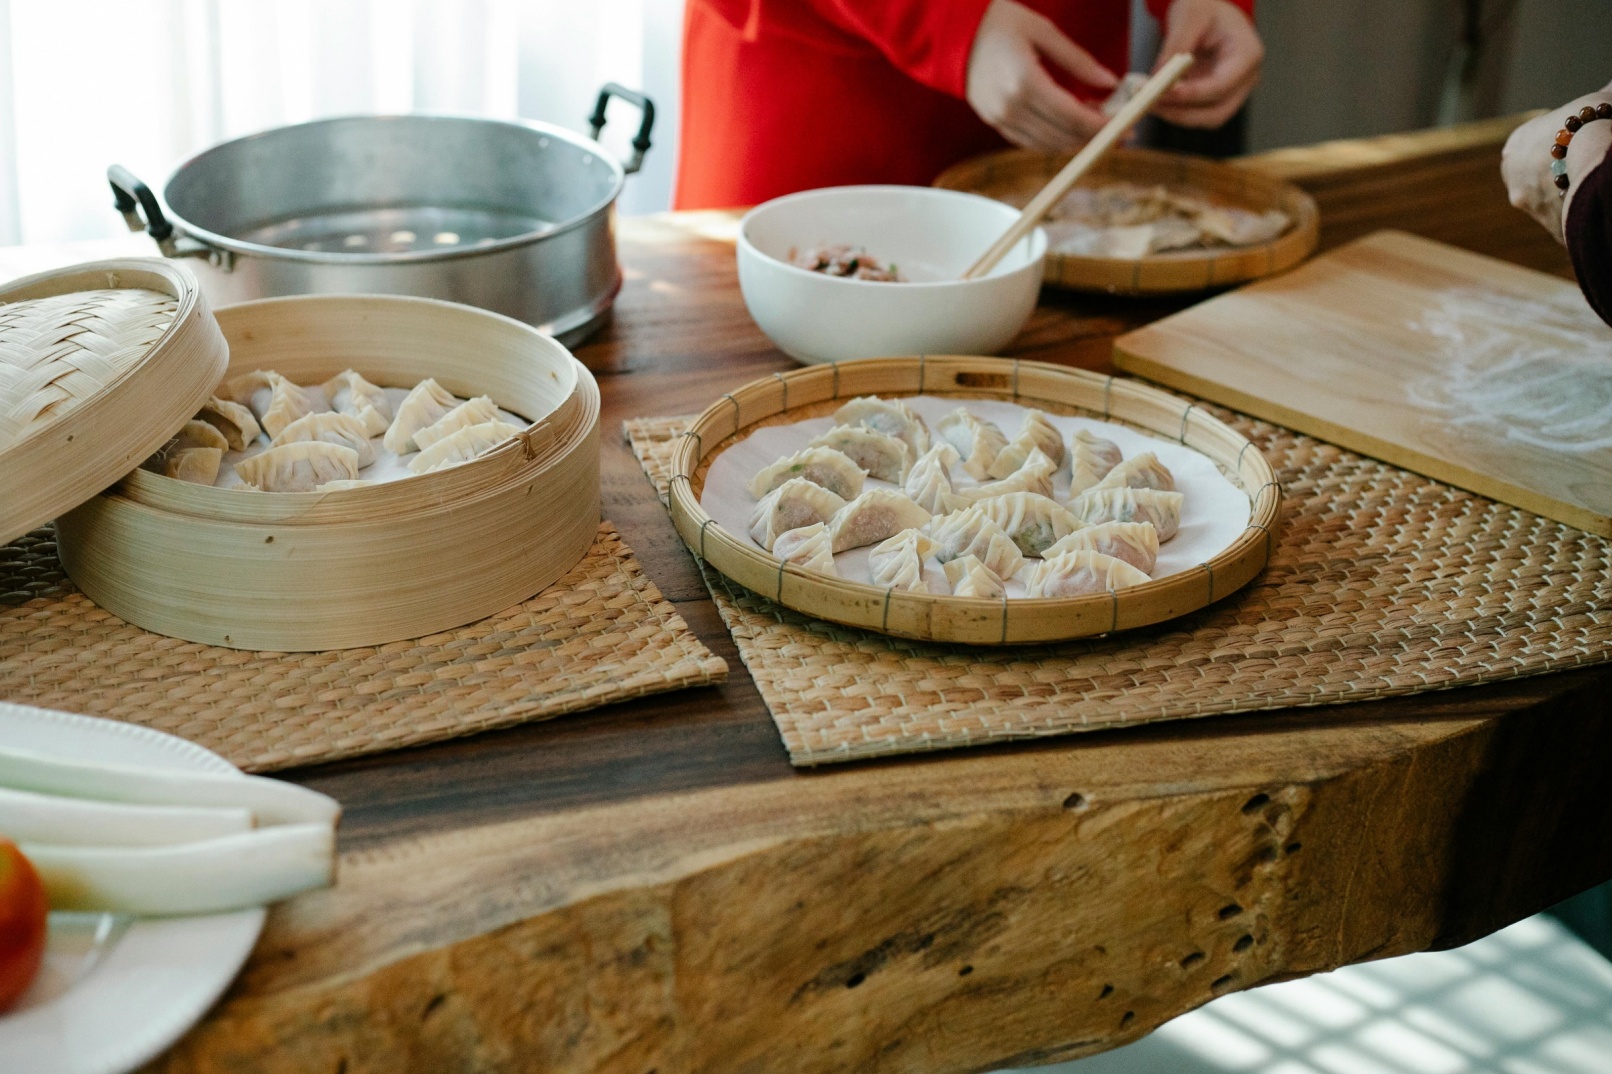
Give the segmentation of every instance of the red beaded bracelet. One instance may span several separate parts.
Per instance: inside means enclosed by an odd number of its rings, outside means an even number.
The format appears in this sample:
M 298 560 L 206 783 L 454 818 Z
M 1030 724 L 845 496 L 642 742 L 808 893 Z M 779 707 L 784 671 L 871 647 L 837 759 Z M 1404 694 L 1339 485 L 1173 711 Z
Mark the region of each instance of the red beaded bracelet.
M 1552 159 L 1551 170 L 1555 184 L 1564 197 L 1570 186 L 1565 159 L 1568 147 L 1577 131 L 1586 123 L 1598 120 L 1612 120 L 1612 103 L 1602 103 L 1597 106 L 1586 105 L 1576 114 L 1567 117 L 1550 150 Z

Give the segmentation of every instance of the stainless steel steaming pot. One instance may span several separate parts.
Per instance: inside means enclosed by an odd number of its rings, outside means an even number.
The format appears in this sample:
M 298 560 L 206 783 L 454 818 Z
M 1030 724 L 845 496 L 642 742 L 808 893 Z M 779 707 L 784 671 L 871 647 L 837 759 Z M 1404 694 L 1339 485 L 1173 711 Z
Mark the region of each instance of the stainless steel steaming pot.
M 214 306 L 268 296 L 309 293 L 390 293 L 442 298 L 484 307 L 534 325 L 570 344 L 605 322 L 621 282 L 614 242 L 614 206 L 627 174 L 639 170 L 655 117 L 649 99 L 612 83 L 601 91 L 592 121 L 594 140 L 546 124 L 436 115 L 362 116 L 313 121 L 235 139 L 202 152 L 176 168 L 159 199 L 127 170 L 115 165 L 107 170 L 117 206 L 133 230 L 146 229 L 168 257 L 193 258 L 206 295 Z M 611 95 L 639 105 L 642 121 L 625 168 L 596 142 Z

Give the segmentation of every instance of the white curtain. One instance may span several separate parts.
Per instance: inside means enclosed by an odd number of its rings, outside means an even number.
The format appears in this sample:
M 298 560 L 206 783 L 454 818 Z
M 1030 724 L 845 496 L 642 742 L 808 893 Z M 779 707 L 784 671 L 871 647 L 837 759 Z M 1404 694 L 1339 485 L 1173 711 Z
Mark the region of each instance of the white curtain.
M 103 179 L 107 164 L 120 163 L 157 188 L 178 162 L 213 143 L 254 131 L 324 116 L 372 112 L 434 111 L 536 119 L 583 131 L 598 87 L 609 80 L 646 91 L 657 104 L 655 147 L 619 203 L 623 212 L 650 212 L 668 207 L 674 165 L 682 0 L 0 0 L 0 245 L 111 237 L 123 228 Z M 634 109 L 614 105 L 604 144 L 624 157 L 638 118 Z

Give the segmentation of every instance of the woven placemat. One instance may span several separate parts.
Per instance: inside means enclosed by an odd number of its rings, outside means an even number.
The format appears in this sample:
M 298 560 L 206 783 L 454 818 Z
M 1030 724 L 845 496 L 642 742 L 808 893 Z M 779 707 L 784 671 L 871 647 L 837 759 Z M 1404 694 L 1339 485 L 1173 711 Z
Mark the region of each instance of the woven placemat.
M 967 648 L 907 641 L 809 619 L 707 571 L 706 582 L 795 764 L 808 765 L 1210 715 L 1349 702 L 1510 679 L 1612 660 L 1612 542 L 1222 408 L 1200 404 L 1250 439 L 1275 466 L 1286 496 L 1281 533 L 1267 570 L 1238 593 L 1202 611 L 1152 628 L 1057 646 L 1003 649 Z M 691 418 L 647 418 L 627 423 L 627 439 L 664 500 L 673 444 Z
M 569 575 L 519 606 L 456 630 L 378 647 L 295 654 L 248 652 L 164 638 L 132 626 L 92 604 L 62 572 L 48 526 L 0 548 L 0 699 L 139 723 L 195 741 L 249 771 L 270 770 L 389 750 L 562 715 L 638 696 L 723 681 L 728 666 L 699 642 L 649 579 L 611 524 L 602 523 L 592 549 Z

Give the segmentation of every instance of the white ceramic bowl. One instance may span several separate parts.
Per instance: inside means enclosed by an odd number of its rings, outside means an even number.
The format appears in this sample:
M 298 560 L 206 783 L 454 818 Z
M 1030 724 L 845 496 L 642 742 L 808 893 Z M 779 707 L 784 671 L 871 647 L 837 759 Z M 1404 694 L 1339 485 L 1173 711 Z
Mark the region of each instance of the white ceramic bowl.
M 737 247 L 739 281 L 749 312 L 766 335 L 782 350 L 804 363 L 914 354 L 995 354 L 1008 345 L 1029 318 L 1039 296 L 1047 239 L 1040 228 L 1019 242 L 985 278 L 965 281 L 958 278 L 1016 218 L 1017 210 L 989 198 L 957 191 L 906 186 L 853 186 L 806 191 L 769 201 L 751 210 L 741 221 Z M 788 264 L 791 250 L 843 243 L 862 247 L 872 256 L 897 266 L 912 283 L 877 282 L 823 275 Z

